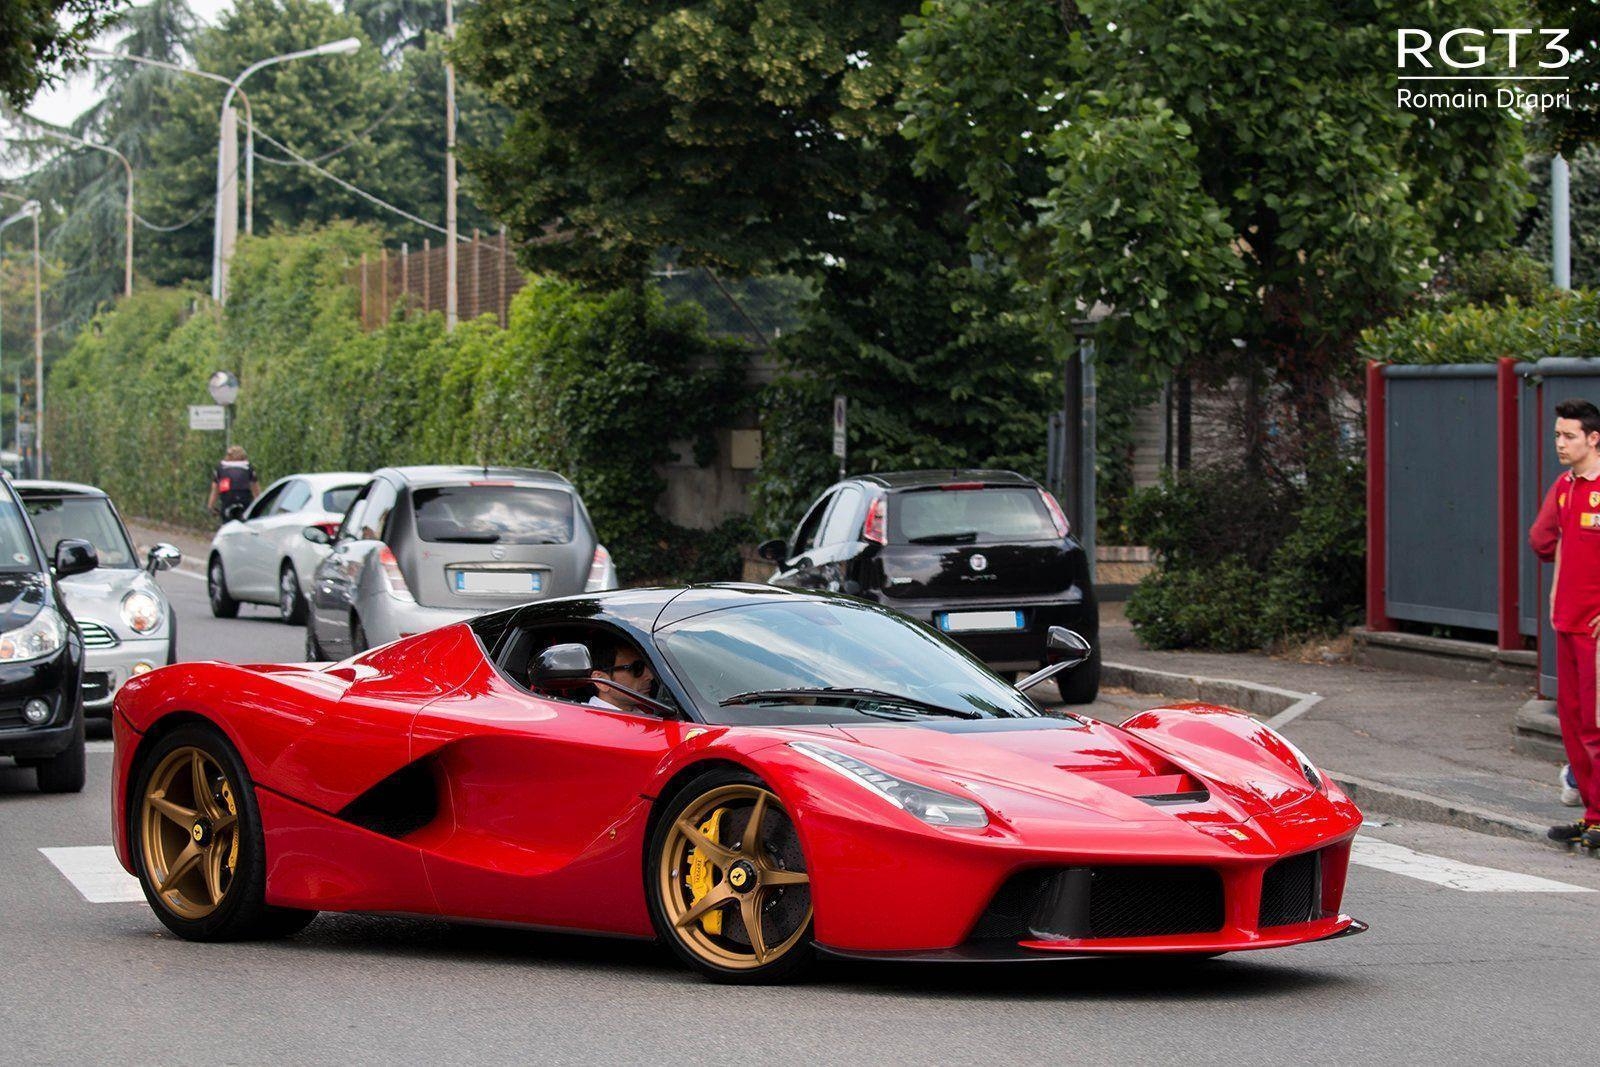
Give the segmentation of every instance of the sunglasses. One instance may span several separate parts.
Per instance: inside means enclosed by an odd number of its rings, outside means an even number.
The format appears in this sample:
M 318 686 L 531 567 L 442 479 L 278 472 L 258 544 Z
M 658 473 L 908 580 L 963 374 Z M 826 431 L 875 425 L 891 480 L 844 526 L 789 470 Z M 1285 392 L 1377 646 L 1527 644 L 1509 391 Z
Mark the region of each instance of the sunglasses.
M 613 666 L 612 673 L 625 672 L 637 677 L 649 668 L 649 662 L 643 659 L 639 659 L 628 663 L 618 663 Z

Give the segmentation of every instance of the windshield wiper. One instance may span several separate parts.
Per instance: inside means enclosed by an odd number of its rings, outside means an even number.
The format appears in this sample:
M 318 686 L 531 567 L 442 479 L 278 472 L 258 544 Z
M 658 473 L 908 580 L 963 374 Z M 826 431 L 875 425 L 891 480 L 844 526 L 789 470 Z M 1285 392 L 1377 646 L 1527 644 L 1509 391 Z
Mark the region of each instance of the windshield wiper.
M 906 543 L 931 545 L 948 544 L 970 544 L 976 541 L 978 534 L 974 531 L 937 534 L 908 538 Z
M 980 713 L 971 710 L 946 707 L 918 699 L 871 688 L 849 687 L 814 687 L 749 691 L 720 700 L 719 706 L 727 706 L 787 700 L 799 697 L 828 698 L 842 700 L 879 702 L 914 709 L 925 714 L 946 716 L 964 719 L 975 719 L 983 717 Z

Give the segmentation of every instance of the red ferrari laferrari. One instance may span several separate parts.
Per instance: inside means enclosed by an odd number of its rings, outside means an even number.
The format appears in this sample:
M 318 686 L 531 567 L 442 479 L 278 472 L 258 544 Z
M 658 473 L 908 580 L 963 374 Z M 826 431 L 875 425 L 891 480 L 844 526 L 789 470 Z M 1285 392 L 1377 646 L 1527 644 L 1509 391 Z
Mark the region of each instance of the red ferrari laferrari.
M 183 663 L 133 679 L 116 696 L 114 826 L 117 851 L 163 923 L 185 939 L 208 940 L 291 935 L 321 910 L 387 912 L 664 940 L 687 964 L 720 981 L 771 981 L 791 975 L 817 952 L 847 957 L 952 960 L 1034 959 L 1135 954 L 1208 955 L 1334 938 L 1364 928 L 1339 910 L 1358 812 L 1351 800 L 1284 738 L 1240 712 L 1197 703 L 1145 712 L 1120 726 L 1045 713 L 1020 690 L 1083 659 L 1087 646 L 1066 630 L 1051 635 L 1059 662 L 1012 687 L 928 626 L 860 600 L 750 585 L 609 592 L 531 604 L 395 642 L 336 664 L 250 665 Z

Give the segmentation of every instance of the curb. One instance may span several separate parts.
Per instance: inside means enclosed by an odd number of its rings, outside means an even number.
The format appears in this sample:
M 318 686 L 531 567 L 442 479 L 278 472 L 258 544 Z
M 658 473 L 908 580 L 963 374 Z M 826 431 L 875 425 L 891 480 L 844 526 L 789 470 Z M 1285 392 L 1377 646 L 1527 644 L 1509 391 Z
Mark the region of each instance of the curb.
M 1225 704 L 1264 718 L 1269 726 L 1281 728 L 1308 712 L 1322 699 L 1320 694 L 1299 692 L 1236 679 L 1223 679 L 1161 671 L 1128 664 L 1107 662 L 1102 664 L 1102 683 L 1131 689 L 1136 692 Z
M 1127 664 L 1106 662 L 1102 666 L 1102 682 L 1138 692 L 1227 704 L 1263 718 L 1268 726 L 1279 729 L 1302 716 L 1323 699 L 1319 694 L 1308 694 L 1236 679 L 1220 679 L 1162 671 Z M 1385 814 L 1458 827 L 1492 835 L 1547 842 L 1546 827 L 1512 816 L 1325 768 L 1356 802 L 1379 809 Z
M 1471 805 L 1463 804 L 1328 769 L 1329 773 L 1358 804 L 1379 809 L 1384 814 L 1453 826 L 1496 836 L 1509 837 L 1548 843 L 1545 826 Z

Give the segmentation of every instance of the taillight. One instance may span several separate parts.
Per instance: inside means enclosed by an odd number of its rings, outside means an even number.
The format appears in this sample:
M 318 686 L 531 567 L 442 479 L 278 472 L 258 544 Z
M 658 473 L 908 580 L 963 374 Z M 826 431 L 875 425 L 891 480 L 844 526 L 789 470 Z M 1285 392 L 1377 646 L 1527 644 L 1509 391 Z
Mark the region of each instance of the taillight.
M 1065 537 L 1070 533 L 1070 525 L 1062 509 L 1053 494 L 1041 488 L 1040 492 L 1052 518 L 1058 536 Z
M 862 536 L 865 540 L 881 544 L 887 544 L 886 529 L 886 499 L 881 497 L 873 501 L 868 510 L 862 531 Z
M 379 549 L 379 560 L 383 575 L 387 583 L 389 594 L 397 599 L 414 602 L 415 598 L 409 589 L 397 560 L 388 545 L 382 545 Z
M 940 491 L 960 491 L 981 490 L 985 488 L 985 483 L 979 482 L 954 482 L 938 485 Z
M 601 591 L 617 588 L 617 581 L 610 554 L 603 545 L 597 545 L 592 558 L 590 571 L 585 584 L 585 591 Z

